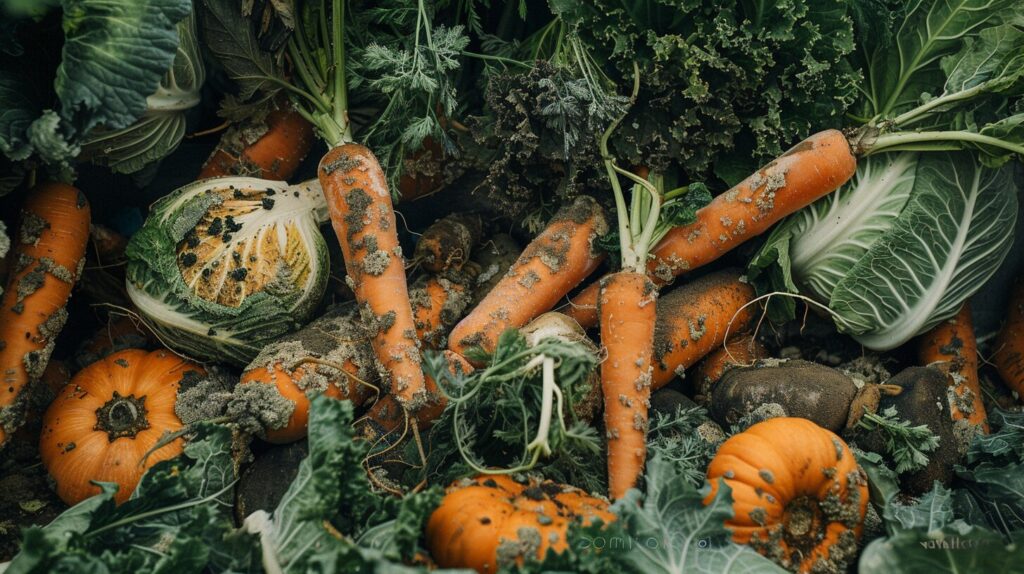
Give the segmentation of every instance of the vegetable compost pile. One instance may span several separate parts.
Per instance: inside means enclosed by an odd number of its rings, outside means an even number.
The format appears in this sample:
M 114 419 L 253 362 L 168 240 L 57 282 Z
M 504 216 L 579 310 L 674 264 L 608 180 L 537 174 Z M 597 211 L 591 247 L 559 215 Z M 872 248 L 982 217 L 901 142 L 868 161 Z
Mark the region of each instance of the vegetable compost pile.
M 0 0 L 0 574 L 80 572 L 850 573 L 1024 572 L 1024 217 L 1024 0 L 508 0 Z

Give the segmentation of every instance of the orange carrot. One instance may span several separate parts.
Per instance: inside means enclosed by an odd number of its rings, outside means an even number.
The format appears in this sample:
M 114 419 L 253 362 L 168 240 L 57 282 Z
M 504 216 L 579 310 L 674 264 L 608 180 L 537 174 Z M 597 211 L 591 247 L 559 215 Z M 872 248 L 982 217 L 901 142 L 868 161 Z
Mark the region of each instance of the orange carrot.
M 506 329 L 522 327 L 532 319 L 549 310 L 563 297 L 596 269 L 605 256 L 593 246 L 594 239 L 609 232 L 602 208 L 590 197 L 580 196 L 571 204 L 559 211 L 544 230 L 531 242 L 505 275 L 472 312 L 453 329 L 449 337 L 449 349 L 464 355 L 469 348 L 478 346 L 489 352 L 494 350 L 498 336 Z
M 4 444 L 7 436 L 23 423 L 27 399 L 26 386 L 38 383 L 45 370 L 57 336 L 65 323 L 67 315 L 65 307 L 75 281 L 80 277 L 89 234 L 90 210 L 84 195 L 74 187 L 58 183 L 42 183 L 34 189 L 23 208 L 20 232 L 13 238 L 14 268 L 0 306 L 0 430 L 0 447 Z
M 1010 300 L 1008 318 L 1000 331 L 995 343 L 995 352 L 992 360 L 1005 384 L 1016 393 L 1018 400 L 1024 399 L 1024 276 L 1020 276 L 1016 282 Z
M 972 317 L 969 302 L 965 302 L 956 316 L 939 324 L 921 337 L 918 343 L 918 356 L 922 365 L 940 362 L 948 362 L 949 382 L 956 398 L 950 401 L 951 414 L 954 421 L 966 420 L 970 425 L 978 427 L 987 434 L 989 430 L 978 374 L 978 363 L 977 344 L 973 328 Z
M 435 139 L 428 137 L 423 142 L 423 147 L 406 158 L 405 163 L 406 169 L 404 169 L 399 181 L 399 193 L 402 202 L 415 200 L 430 195 L 440 187 L 443 181 L 442 175 L 440 171 L 444 154 L 440 144 Z M 445 125 L 445 121 L 442 117 L 441 124 Z
M 703 397 L 705 402 L 710 400 L 712 387 L 721 379 L 725 372 L 737 366 L 749 365 L 755 361 L 769 356 L 767 349 L 754 337 L 750 335 L 743 335 L 729 340 L 726 344 L 712 352 L 700 362 L 693 377 L 697 397 Z
M 652 351 L 656 318 L 657 289 L 645 274 L 625 271 L 602 278 L 599 302 L 601 341 L 608 355 L 601 365 L 602 390 L 604 395 L 605 423 L 607 438 L 609 494 L 612 499 L 622 498 L 629 489 L 634 487 L 643 470 L 646 454 L 646 437 L 652 374 Z
M 428 401 L 404 264 L 391 197 L 383 171 L 373 153 L 363 145 L 349 143 L 332 148 L 320 162 L 319 177 L 328 205 L 333 226 L 342 249 L 349 281 L 353 287 L 365 327 L 370 331 L 372 344 L 383 382 L 404 409 L 414 415 Z
M 226 132 L 200 172 L 199 179 L 231 175 L 247 176 L 275 180 L 286 180 L 292 176 L 312 147 L 314 132 L 311 124 L 288 105 L 269 112 L 266 118 L 266 131 L 254 137 L 252 125 L 235 125 Z
M 451 269 L 460 269 L 469 259 L 472 250 L 479 241 L 482 233 L 482 222 L 479 215 L 468 213 L 454 213 L 436 221 L 427 228 L 417 242 L 414 254 L 414 260 L 419 262 L 422 267 L 431 272 L 441 272 Z
M 712 262 L 749 239 L 762 233 L 786 216 L 810 204 L 839 187 L 854 175 L 856 168 L 856 159 L 845 136 L 837 130 L 825 130 L 809 137 L 728 191 L 720 195 L 698 212 L 695 223 L 672 229 L 654 248 L 647 267 L 649 275 L 659 284 L 667 284 L 679 275 Z M 597 324 L 596 308 L 598 285 L 592 284 L 573 298 L 565 312 L 587 329 Z
M 750 307 L 740 310 L 746 304 L 754 299 L 754 292 L 751 286 L 741 281 L 739 272 L 735 270 L 724 270 L 708 275 L 663 295 L 658 301 L 657 316 L 654 343 L 654 365 L 653 388 L 657 389 L 663 386 L 722 344 L 728 329 L 730 335 L 743 334 L 754 315 Z

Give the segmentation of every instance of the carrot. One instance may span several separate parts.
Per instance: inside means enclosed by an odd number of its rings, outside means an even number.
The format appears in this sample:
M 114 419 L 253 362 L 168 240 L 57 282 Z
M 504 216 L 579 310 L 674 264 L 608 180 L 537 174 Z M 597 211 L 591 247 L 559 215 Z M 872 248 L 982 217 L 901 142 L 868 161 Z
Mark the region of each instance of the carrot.
M 414 414 L 428 401 L 402 253 L 397 234 L 397 227 L 391 199 L 384 173 L 372 152 L 363 145 L 348 143 L 333 148 L 324 156 L 319 165 L 319 177 L 328 205 L 333 226 L 342 249 L 348 276 L 355 293 L 365 327 L 370 331 L 372 345 L 382 380 L 404 409 Z
M 507 328 L 520 328 L 537 316 L 549 310 L 563 297 L 596 269 L 605 256 L 594 248 L 593 240 L 609 231 L 601 206 L 590 197 L 580 196 L 571 204 L 561 209 L 539 235 L 531 242 L 504 276 L 472 312 L 453 329 L 449 337 L 449 349 L 463 355 L 470 348 L 478 346 L 489 352 L 494 350 L 498 336 Z
M 479 215 L 468 213 L 454 213 L 436 221 L 427 228 L 417 243 L 414 254 L 414 260 L 420 263 L 424 269 L 433 272 L 441 272 L 451 269 L 460 269 L 469 259 L 472 250 L 479 241 L 482 233 L 482 222 Z
M 677 376 L 683 376 L 684 371 L 723 343 L 728 328 L 730 335 L 743 333 L 754 315 L 750 307 L 740 309 L 754 298 L 754 292 L 751 286 L 741 281 L 739 272 L 735 270 L 725 270 L 710 274 L 663 295 L 658 302 L 657 319 L 654 340 L 654 364 L 653 387 L 656 391 Z
M 1024 275 L 1017 278 L 1010 300 L 1008 318 L 997 336 L 995 344 L 995 351 L 992 360 L 1005 384 L 1016 393 L 1018 400 L 1024 399 Z
M 410 299 L 413 311 L 417 336 L 424 346 L 431 349 L 443 349 L 446 344 L 448 330 L 460 320 L 469 304 L 471 296 L 469 282 L 470 277 L 452 277 L 459 280 L 454 281 L 446 277 L 430 276 L 413 286 L 410 292 Z
M 14 268 L 0 306 L 0 437 L 0 447 L 4 444 L 7 436 L 23 423 L 27 400 L 26 386 L 37 384 L 44 373 L 56 338 L 68 317 L 65 307 L 75 281 L 80 277 L 89 234 L 90 210 L 84 195 L 74 187 L 58 183 L 42 183 L 33 190 L 22 210 L 21 228 L 14 240 Z
M 232 175 L 250 176 L 264 179 L 286 180 L 292 176 L 312 147 L 314 134 L 312 124 L 289 106 L 273 109 L 266 117 L 266 131 L 262 133 L 250 125 L 234 125 L 223 135 L 219 143 L 200 171 L 199 179 Z
M 943 361 L 948 364 L 948 376 L 955 398 L 950 401 L 951 414 L 954 421 L 966 420 L 971 426 L 978 427 L 987 435 L 989 428 L 978 375 L 978 363 L 977 344 L 973 329 L 972 316 L 969 302 L 965 302 L 958 313 L 952 318 L 941 323 L 920 338 L 918 342 L 918 357 L 922 366 Z
M 393 395 L 384 395 L 377 400 L 360 422 L 360 434 L 368 440 L 375 442 L 383 437 L 404 426 L 405 419 L 403 410 Z M 442 414 L 447 404 L 446 396 L 440 391 L 432 377 L 426 375 L 425 380 L 426 389 L 429 398 L 425 405 L 417 414 L 416 421 L 419 429 L 426 429 Z M 468 374 L 472 373 L 474 369 L 466 359 L 450 350 L 443 351 L 450 372 Z
M 608 356 L 601 364 L 602 391 L 605 398 L 605 425 L 608 442 L 608 468 L 609 494 L 612 499 L 620 499 L 629 489 L 634 487 L 643 470 L 646 454 L 646 436 L 652 375 L 652 351 L 656 318 L 657 289 L 644 273 L 624 271 L 602 278 L 599 305 L 601 340 Z
M 837 130 L 827 130 L 812 135 L 728 191 L 720 195 L 698 212 L 695 223 L 671 229 L 655 247 L 647 266 L 648 274 L 660 285 L 669 283 L 679 275 L 710 263 L 749 239 L 762 233 L 786 216 L 797 211 L 836 189 L 852 177 L 856 169 L 856 159 L 845 136 Z M 598 286 L 594 283 L 574 297 L 565 312 L 587 329 L 597 324 L 596 308 Z
M 755 361 L 769 356 L 767 349 L 752 335 L 744 335 L 730 340 L 704 358 L 698 366 L 693 378 L 697 396 L 705 398 L 703 402 L 710 401 L 712 388 L 727 371 L 737 366 L 749 365 Z

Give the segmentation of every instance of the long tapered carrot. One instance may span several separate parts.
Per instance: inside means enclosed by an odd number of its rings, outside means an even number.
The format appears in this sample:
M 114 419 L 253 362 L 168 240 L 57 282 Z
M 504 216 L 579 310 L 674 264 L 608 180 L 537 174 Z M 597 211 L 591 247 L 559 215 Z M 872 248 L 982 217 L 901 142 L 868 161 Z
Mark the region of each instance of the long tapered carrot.
M 921 364 L 926 365 L 938 362 L 946 362 L 949 366 L 949 384 L 954 394 L 954 399 L 950 401 L 951 414 L 954 421 L 966 420 L 970 425 L 978 427 L 987 434 L 989 430 L 978 374 L 978 361 L 977 344 L 973 328 L 972 316 L 969 302 L 965 302 L 956 316 L 939 324 L 918 340 L 918 356 Z
M 609 494 L 612 499 L 620 498 L 635 485 L 643 470 L 646 454 L 646 436 L 652 376 L 652 350 L 655 330 L 657 289 L 653 283 L 642 273 L 624 271 L 602 278 L 599 302 L 601 341 L 608 355 L 601 365 L 602 391 L 605 399 L 604 412 L 607 439 Z
M 1024 400 L 1024 275 L 1017 278 L 1009 303 L 1008 316 L 995 341 L 995 351 L 992 360 L 1005 384 L 1017 394 L 1018 400 Z
M 254 137 L 251 126 L 241 125 L 230 127 L 202 168 L 198 179 L 232 175 L 240 175 L 275 180 L 287 180 L 292 176 L 312 147 L 314 135 L 313 126 L 288 105 L 268 112 L 266 119 L 266 131 Z
M 755 361 L 769 356 L 767 349 L 752 335 L 745 334 L 734 338 L 731 335 L 729 341 L 706 356 L 697 367 L 693 377 L 695 391 L 697 396 L 703 398 L 702 402 L 710 401 L 712 387 L 719 381 L 726 371 L 738 366 L 750 365 Z
M 426 392 L 419 348 L 406 278 L 404 260 L 398 238 L 396 221 L 391 198 L 384 173 L 372 152 L 363 145 L 349 143 L 332 148 L 322 159 L 319 166 L 319 177 L 327 202 L 333 226 L 342 250 L 348 277 L 351 282 L 365 327 L 369 330 L 382 381 L 405 409 L 414 414 L 429 398 Z
M 83 194 L 76 188 L 61 183 L 43 183 L 33 189 L 23 208 L 19 234 L 14 239 L 14 268 L 0 304 L 0 421 L 0 446 L 6 443 L 6 437 L 22 424 L 27 401 L 26 387 L 39 381 L 45 370 L 56 339 L 67 318 L 65 307 L 75 281 L 80 277 L 89 234 L 90 208 Z
M 596 269 L 605 256 L 593 245 L 596 238 L 608 232 L 608 225 L 601 206 L 590 197 L 580 196 L 571 204 L 559 211 L 546 227 L 527 247 L 505 275 L 472 312 L 455 327 L 449 336 L 449 349 L 463 355 L 467 349 L 478 346 L 487 351 L 493 351 L 498 337 L 505 329 L 522 327 L 531 320 L 555 306 L 563 297 Z
M 722 344 L 728 329 L 729 336 L 741 334 L 747 329 L 754 315 L 752 306 L 743 307 L 755 298 L 753 287 L 742 281 L 740 273 L 735 270 L 725 270 L 710 274 L 663 295 L 658 301 L 657 318 L 654 343 L 654 365 L 653 388 L 657 389 L 663 386 Z
M 726 192 L 718 196 L 709 204 L 697 212 L 697 219 L 694 223 L 673 229 L 654 247 L 647 271 L 658 284 L 668 283 L 678 276 L 715 260 L 749 239 L 762 233 L 778 221 L 833 191 L 851 178 L 856 171 L 856 159 L 845 136 L 837 130 L 827 130 L 812 135 Z M 587 329 L 597 324 L 596 306 L 598 286 L 594 283 L 574 297 L 565 312 Z

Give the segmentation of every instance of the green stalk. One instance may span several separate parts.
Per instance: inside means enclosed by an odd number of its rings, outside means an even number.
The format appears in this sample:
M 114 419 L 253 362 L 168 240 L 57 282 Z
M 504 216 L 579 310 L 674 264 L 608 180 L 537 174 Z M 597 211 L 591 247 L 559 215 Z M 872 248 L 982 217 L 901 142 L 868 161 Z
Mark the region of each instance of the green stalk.
M 925 114 L 941 106 L 960 101 L 972 98 L 981 92 L 982 85 L 979 85 L 964 91 L 936 98 L 923 105 L 919 106 L 900 115 L 893 119 L 893 123 L 899 126 L 903 126 L 919 119 Z
M 344 0 L 332 0 L 333 15 L 332 22 L 332 38 L 334 78 L 334 121 L 341 127 L 346 141 L 352 141 L 347 115 L 347 92 L 345 72 L 344 27 Z
M 934 146 L 929 145 L 926 149 L 949 149 L 942 146 L 951 142 L 968 142 L 991 146 L 1009 151 L 1017 154 L 1024 155 L 1024 146 L 1011 143 L 995 137 L 964 131 L 935 131 L 931 132 L 915 132 L 893 133 L 878 136 L 863 155 L 865 156 L 884 151 L 889 151 L 896 146 L 907 150 L 904 146 L 920 144 L 934 144 Z

